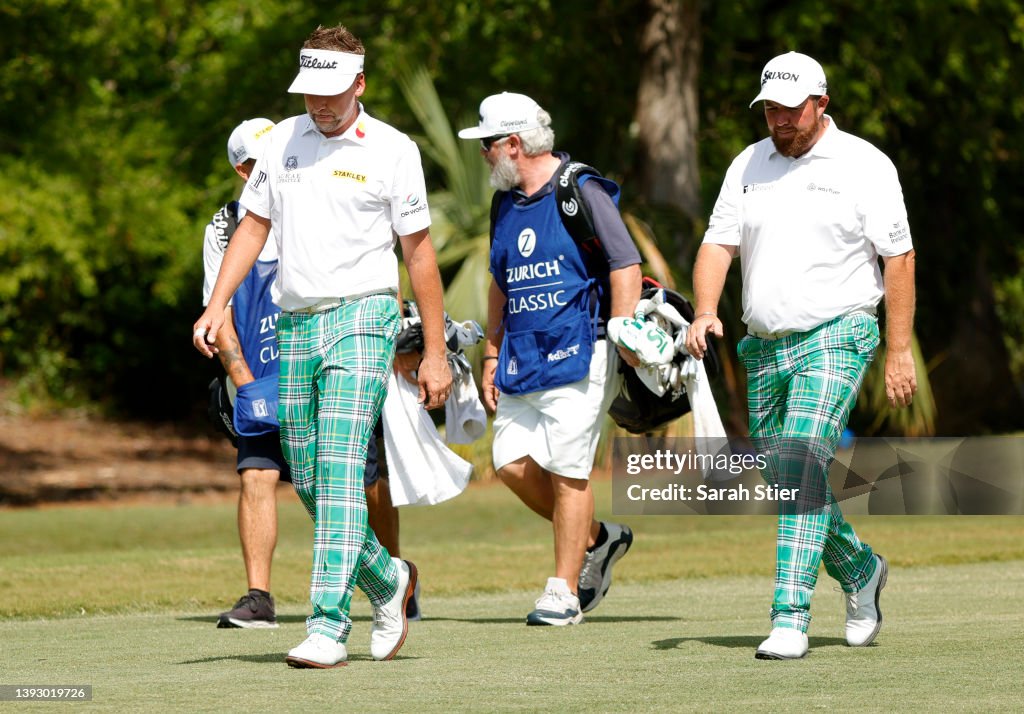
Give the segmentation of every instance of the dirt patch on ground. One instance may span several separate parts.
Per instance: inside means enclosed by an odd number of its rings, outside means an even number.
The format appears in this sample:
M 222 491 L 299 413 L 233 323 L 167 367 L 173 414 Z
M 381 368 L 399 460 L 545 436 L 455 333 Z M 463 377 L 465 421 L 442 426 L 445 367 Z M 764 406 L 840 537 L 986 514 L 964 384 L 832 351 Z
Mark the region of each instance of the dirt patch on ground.
M 104 501 L 136 498 L 140 496 L 208 496 L 238 492 L 238 480 L 234 476 L 235 450 L 227 440 L 213 433 L 207 434 L 174 426 L 65 417 L 33 418 L 0 414 L 0 505 L 26 506 L 46 503 Z

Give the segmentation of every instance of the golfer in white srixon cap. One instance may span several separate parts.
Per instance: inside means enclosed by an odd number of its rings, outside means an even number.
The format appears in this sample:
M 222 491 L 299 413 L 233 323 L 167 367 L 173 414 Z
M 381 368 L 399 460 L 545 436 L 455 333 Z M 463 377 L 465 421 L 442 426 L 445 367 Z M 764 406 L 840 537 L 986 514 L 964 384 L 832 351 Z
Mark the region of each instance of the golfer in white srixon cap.
M 884 297 L 886 317 L 885 385 L 892 406 L 908 406 L 917 388 L 911 345 L 914 307 L 914 252 L 900 183 L 893 163 L 871 144 L 841 130 L 825 111 L 830 99 L 822 66 L 806 55 L 792 52 L 773 58 L 763 69 L 754 103 L 761 102 L 770 136 L 746 148 L 729 167 L 694 267 L 696 317 L 688 332 L 687 349 L 699 359 L 706 351 L 706 334 L 723 335 L 723 325 L 716 312 L 732 258 L 742 256 L 743 316 L 749 333 L 738 342 L 738 354 L 748 373 L 748 404 L 751 438 L 759 453 L 769 456 L 765 479 L 798 493 L 797 499 L 780 502 L 771 635 L 755 652 L 762 659 L 795 659 L 807 654 L 811 599 L 821 561 L 843 589 L 846 606 L 846 639 L 850 646 L 866 646 L 876 638 L 883 620 L 878 599 L 888 575 L 887 561 L 861 542 L 841 512 L 827 483 L 828 470 L 866 371 L 880 340 L 875 308 Z
M 194 325 L 193 344 L 208 357 L 222 323 L 225 303 L 254 263 L 272 227 L 280 245 L 278 275 L 273 287 L 273 301 L 283 309 L 275 326 L 282 361 L 278 410 L 283 450 L 291 468 L 294 487 L 315 524 L 311 592 L 312 615 L 307 619 L 308 637 L 285 658 L 291 667 L 337 667 L 346 661 L 351 596 L 358 583 L 375 610 L 369 651 L 376 660 L 392 659 L 408 633 L 405 606 L 416 586 L 417 572 L 413 564 L 391 557 L 368 526 L 363 477 L 368 442 L 381 410 L 401 319 L 396 296 L 399 283 L 394 235 L 399 237 L 422 322 L 425 349 L 418 371 L 421 401 L 427 409 L 442 407 L 452 385 L 447 363 L 440 277 L 429 234 L 430 216 L 421 162 L 416 144 L 407 136 L 367 114 L 358 100 L 365 90 L 363 43 L 342 26 L 314 30 L 299 53 L 298 73 L 289 90 L 304 96 L 306 113 L 278 123 L 239 200 L 248 211 L 230 244 L 207 310 Z

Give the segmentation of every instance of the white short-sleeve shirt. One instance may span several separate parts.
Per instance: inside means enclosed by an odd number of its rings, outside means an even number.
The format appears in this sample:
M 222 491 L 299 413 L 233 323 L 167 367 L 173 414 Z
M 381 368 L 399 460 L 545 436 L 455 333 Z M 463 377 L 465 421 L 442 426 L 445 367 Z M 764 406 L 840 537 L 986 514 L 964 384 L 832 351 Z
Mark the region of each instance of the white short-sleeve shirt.
M 205 229 L 203 252 L 204 268 L 203 305 L 208 305 L 230 240 L 230 236 L 224 236 L 213 223 L 221 217 L 219 212 Z M 272 232 L 257 260 L 267 262 L 277 260 L 277 242 Z M 240 223 L 246 213 L 245 208 L 239 204 L 237 218 Z
M 398 266 L 394 246 L 396 236 L 413 234 L 431 225 L 425 185 L 418 147 L 408 136 L 365 113 L 361 107 L 357 119 L 346 132 L 336 137 L 325 137 L 306 114 L 279 122 L 268 138 L 268 144 L 254 169 L 240 199 L 245 208 L 270 220 L 278 240 L 279 258 L 278 276 L 272 290 L 274 300 L 284 311 L 308 307 L 323 299 L 351 296 L 379 290 L 398 290 Z
M 738 246 L 742 265 L 743 295 L 743 321 L 756 332 L 806 331 L 851 311 L 876 307 L 885 292 L 877 257 L 901 255 L 913 249 L 901 187 L 894 165 L 882 152 L 867 142 L 838 129 L 831 117 L 825 133 L 805 155 L 794 159 L 777 153 L 770 137 L 748 147 L 731 163 L 706 231 L 704 243 Z

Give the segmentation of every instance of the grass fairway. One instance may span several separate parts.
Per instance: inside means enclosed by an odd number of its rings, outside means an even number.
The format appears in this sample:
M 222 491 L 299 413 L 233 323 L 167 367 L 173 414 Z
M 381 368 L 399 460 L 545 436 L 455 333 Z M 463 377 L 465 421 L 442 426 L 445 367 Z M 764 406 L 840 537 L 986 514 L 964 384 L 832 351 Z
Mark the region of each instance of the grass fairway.
M 550 570 L 550 532 L 500 487 L 483 486 L 439 507 L 403 511 L 404 555 L 416 561 L 423 574 L 425 621 L 413 624 L 407 643 L 393 663 L 374 663 L 368 658 L 369 605 L 356 596 L 349 666 L 331 671 L 291 670 L 282 663 L 285 651 L 303 639 L 311 528 L 294 499 L 281 503 L 282 526 L 273 582 L 282 627 L 267 631 L 216 630 L 212 621 L 245 589 L 231 504 L 0 511 L 0 684 L 93 686 L 91 709 L 106 711 L 302 711 L 334 709 L 357 711 L 698 711 L 830 709 L 844 711 L 1020 711 L 1024 691 L 1019 676 L 1024 634 L 1024 520 L 1012 518 L 862 517 L 855 522 L 862 537 L 890 559 L 892 569 L 883 600 L 886 623 L 875 646 L 856 650 L 844 646 L 842 604 L 824 573 L 816 595 L 808 659 L 795 662 L 755 661 L 752 651 L 767 633 L 773 550 L 774 520 L 760 517 L 652 517 L 628 519 L 638 536 L 632 553 L 618 565 L 613 590 L 582 627 L 529 629 L 522 623 Z M 597 484 L 599 506 L 608 504 L 608 484 Z M 41 706 L 1 703 L 6 711 Z

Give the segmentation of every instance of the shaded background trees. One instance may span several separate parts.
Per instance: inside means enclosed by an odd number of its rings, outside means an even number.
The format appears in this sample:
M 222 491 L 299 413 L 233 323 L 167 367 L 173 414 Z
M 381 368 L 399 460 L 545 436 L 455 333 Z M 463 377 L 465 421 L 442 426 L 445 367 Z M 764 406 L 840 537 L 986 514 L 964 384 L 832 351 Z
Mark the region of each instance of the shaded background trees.
M 224 138 L 241 118 L 263 115 L 276 120 L 302 111 L 301 98 L 285 94 L 302 39 L 319 23 L 345 22 L 368 43 L 368 110 L 411 133 L 423 133 L 396 80 L 413 66 L 427 67 L 452 124 L 472 122 L 480 98 L 504 89 L 529 93 L 553 114 L 559 146 L 624 183 L 624 205 L 655 234 L 684 291 L 689 285 L 689 266 L 723 174 L 735 153 L 764 134 L 761 113 L 746 108 L 765 60 L 794 48 L 819 58 L 830 77 L 831 112 L 839 126 L 867 138 L 888 153 L 900 171 L 918 253 L 920 295 L 918 333 L 924 359 L 931 364 L 939 433 L 956 434 L 1021 429 L 1021 379 L 1024 374 L 1024 298 L 1021 182 L 1024 106 L 1018 87 L 1024 64 L 1024 14 L 1012 0 L 928 2 L 922 0 L 701 2 L 689 0 L 410 3 L 298 2 L 294 0 L 182 2 L 96 0 L 90 3 L 14 0 L 0 7 L 0 98 L 0 369 L 22 400 L 40 404 L 93 402 L 128 415 L 173 418 L 194 414 L 214 367 L 193 354 L 187 334 L 200 305 L 202 227 L 238 186 L 224 163 Z M 452 246 L 470 238 L 454 210 L 469 210 L 440 163 L 429 159 L 430 185 L 453 193 L 448 215 Z M 864 429 L 877 420 L 869 408 L 855 418 Z

